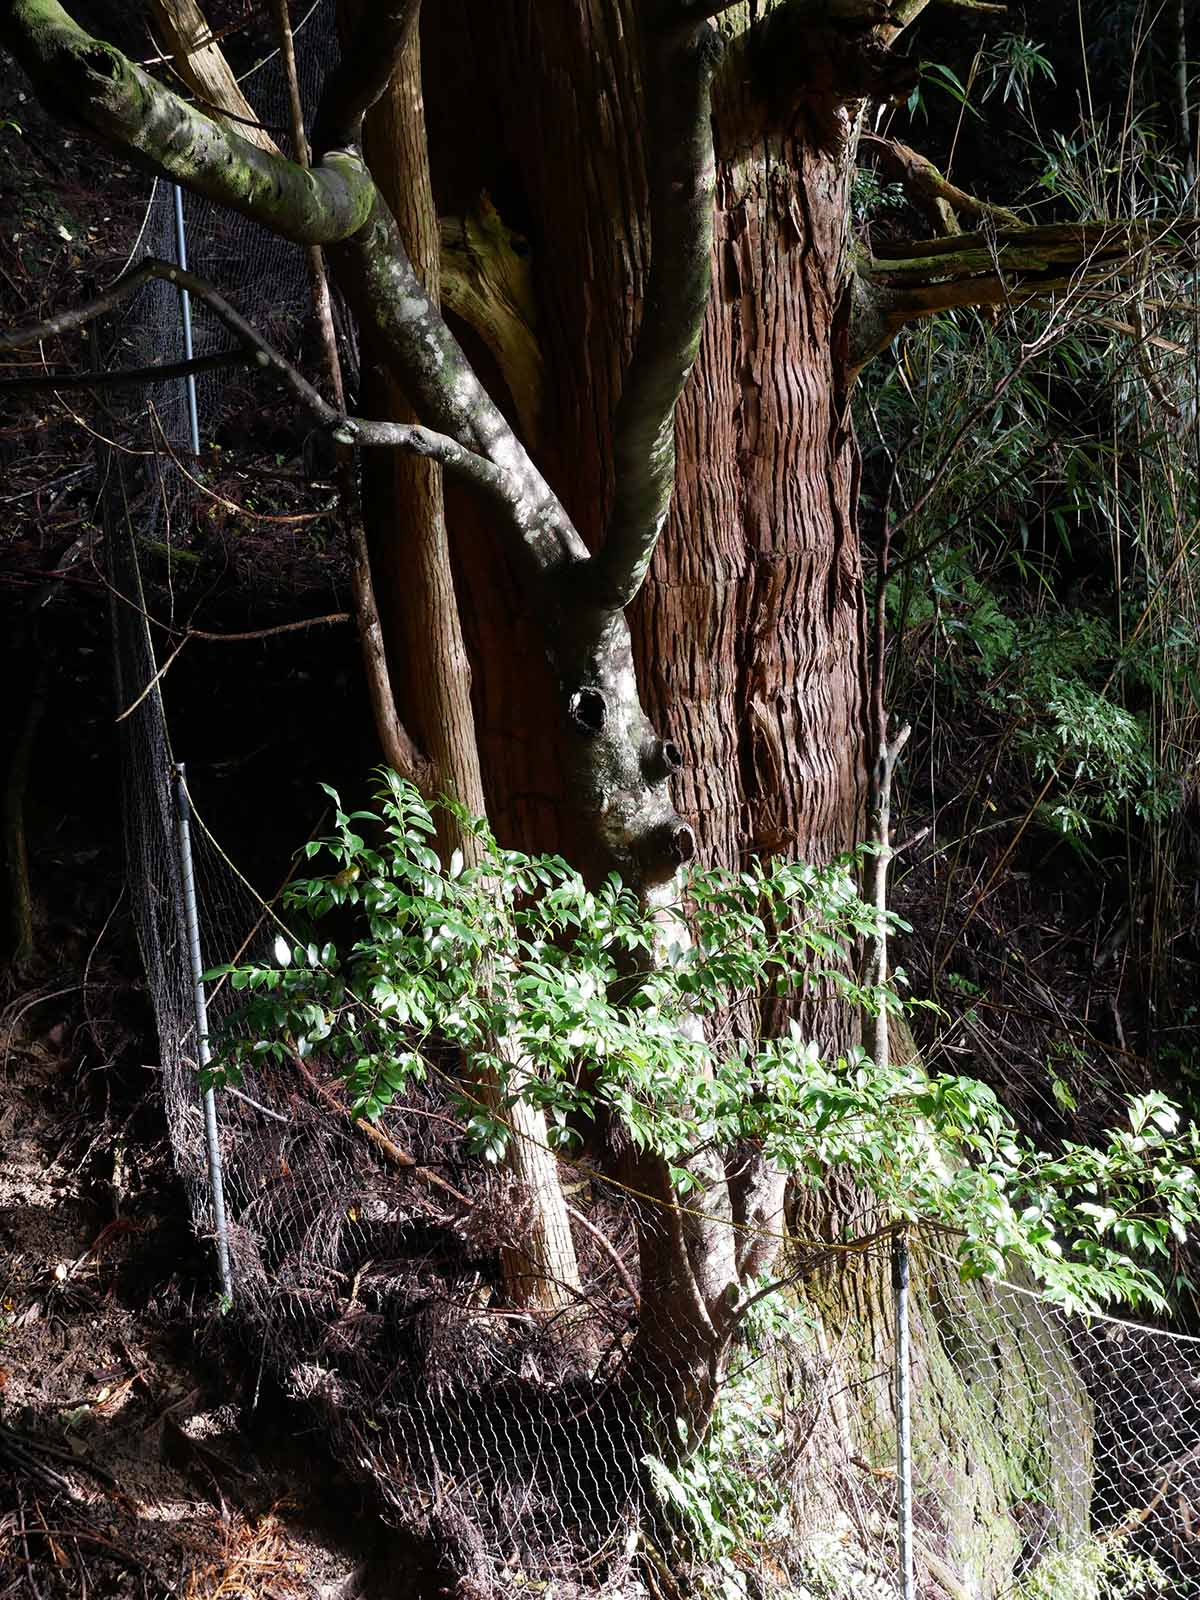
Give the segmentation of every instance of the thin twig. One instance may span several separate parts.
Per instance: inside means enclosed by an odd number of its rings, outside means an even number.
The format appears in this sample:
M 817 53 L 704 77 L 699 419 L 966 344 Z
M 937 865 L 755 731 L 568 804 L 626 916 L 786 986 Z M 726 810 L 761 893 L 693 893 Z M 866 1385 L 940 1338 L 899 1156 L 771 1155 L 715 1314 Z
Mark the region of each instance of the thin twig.
M 330 1090 L 316 1079 L 298 1054 L 289 1051 L 288 1059 L 309 1088 L 325 1105 L 346 1119 L 395 1164 L 432 1186 L 449 1195 L 465 1207 L 474 1209 L 474 1201 L 447 1181 L 420 1164 L 406 1151 L 375 1125 L 358 1116 L 341 1102 Z
M 130 705 L 113 719 L 118 723 L 129 717 L 145 700 L 161 681 L 177 657 L 182 651 L 188 642 L 190 636 L 187 632 Z
M 640 1307 L 640 1296 L 627 1267 L 616 1248 L 606 1235 L 575 1207 L 564 1200 L 565 1209 L 601 1247 L 612 1262 L 635 1307 Z
M 286 1125 L 292 1120 L 286 1115 L 269 1108 L 234 1086 L 227 1083 L 223 1089 L 224 1093 L 251 1107 L 265 1116 Z
M 136 387 L 188 377 L 236 366 L 244 366 L 253 363 L 253 356 L 245 350 L 204 355 L 191 360 L 165 364 L 151 364 L 140 368 L 94 373 L 47 373 L 0 380 L 0 392 L 27 391 L 88 390 L 111 387 Z
M 317 626 L 341 624 L 353 621 L 352 613 L 337 612 L 329 614 L 259 629 L 229 633 L 192 629 L 187 630 L 187 636 L 209 642 L 237 642 L 252 641 L 309 629 Z
M 284 358 L 209 282 L 169 262 L 150 257 L 117 281 L 112 288 L 82 305 L 0 335 L 0 350 L 18 349 L 77 330 L 114 308 L 153 280 L 164 280 L 186 290 L 209 307 L 219 321 L 248 347 L 255 365 L 274 373 L 309 411 L 328 427 L 336 441 L 373 447 L 398 448 L 436 460 L 510 509 L 518 497 L 506 471 L 449 436 L 421 426 L 349 417 L 325 400 L 297 368 Z

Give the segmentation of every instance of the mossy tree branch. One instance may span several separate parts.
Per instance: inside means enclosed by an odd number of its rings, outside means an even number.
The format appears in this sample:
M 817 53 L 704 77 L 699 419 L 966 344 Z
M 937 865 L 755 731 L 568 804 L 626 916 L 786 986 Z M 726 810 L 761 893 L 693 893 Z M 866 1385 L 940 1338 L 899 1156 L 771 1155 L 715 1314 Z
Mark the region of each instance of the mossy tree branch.
M 380 424 L 346 423 L 361 441 L 428 451 L 502 502 L 500 524 L 543 630 L 572 739 L 570 763 L 583 819 L 629 881 L 649 888 L 664 883 L 694 850 L 694 836 L 672 805 L 669 780 L 674 762 L 640 706 L 628 625 L 618 595 L 607 606 L 593 593 L 581 604 L 575 571 L 589 560 L 587 548 L 560 503 L 479 380 L 414 271 L 392 216 L 371 178 L 358 143 L 361 117 L 389 79 L 415 9 L 409 0 L 368 8 L 318 111 L 313 170 L 262 150 L 154 80 L 112 46 L 89 36 L 55 0 L 0 0 L 0 39 L 26 69 L 40 98 L 60 116 L 65 108 L 95 137 L 149 170 L 241 213 L 294 242 L 322 244 L 352 308 L 426 426 L 383 436 Z M 256 350 L 273 367 L 272 352 Z
M 159 83 L 112 46 L 91 36 L 54 0 L 6 0 L 0 7 L 0 39 L 28 74 L 39 97 L 59 115 L 67 114 L 98 140 L 157 174 L 260 222 L 280 236 L 302 244 L 324 243 L 352 235 L 367 221 L 374 199 L 374 187 L 357 153 L 330 149 L 323 163 L 311 171 L 261 148 Z
M 859 260 L 855 270 L 855 310 L 851 332 L 851 362 L 856 371 L 884 349 L 904 325 L 947 309 L 1021 304 L 1065 291 L 1084 292 L 1135 272 L 1148 253 L 1159 259 L 1195 260 L 1197 229 L 1194 224 L 1152 225 L 1103 220 L 1025 228 L 1015 227 L 903 243 L 890 247 L 898 253 Z

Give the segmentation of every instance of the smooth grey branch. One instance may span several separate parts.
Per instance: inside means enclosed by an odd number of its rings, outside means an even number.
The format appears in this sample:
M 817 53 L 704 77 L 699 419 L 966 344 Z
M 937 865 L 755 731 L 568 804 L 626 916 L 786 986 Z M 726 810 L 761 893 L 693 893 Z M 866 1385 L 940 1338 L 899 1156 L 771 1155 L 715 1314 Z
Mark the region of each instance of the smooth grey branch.
M 716 174 L 711 125 L 710 84 L 720 53 L 720 39 L 705 21 L 649 32 L 645 44 L 644 82 L 648 124 L 651 260 L 641 329 L 614 421 L 615 496 L 603 548 L 582 575 L 582 583 L 601 608 L 620 609 L 628 604 L 641 586 L 668 513 L 675 480 L 674 411 L 697 356 L 711 285 L 711 252 Z
M 456 440 L 423 426 L 356 418 L 341 413 L 206 280 L 167 261 L 147 258 L 117 280 L 110 290 L 83 305 L 0 335 L 0 351 L 18 349 L 82 327 L 139 291 L 147 282 L 159 278 L 185 290 L 208 307 L 225 328 L 242 342 L 244 355 L 233 352 L 207 359 L 210 364 L 230 364 L 242 358 L 276 375 L 339 442 L 402 449 L 436 460 L 501 503 L 511 516 L 518 510 L 519 492 L 499 467 L 463 447 Z M 53 379 L 53 386 L 64 388 L 103 381 L 104 374 Z M 128 382 L 138 373 L 114 375 Z M 142 370 L 158 376 L 154 368 Z

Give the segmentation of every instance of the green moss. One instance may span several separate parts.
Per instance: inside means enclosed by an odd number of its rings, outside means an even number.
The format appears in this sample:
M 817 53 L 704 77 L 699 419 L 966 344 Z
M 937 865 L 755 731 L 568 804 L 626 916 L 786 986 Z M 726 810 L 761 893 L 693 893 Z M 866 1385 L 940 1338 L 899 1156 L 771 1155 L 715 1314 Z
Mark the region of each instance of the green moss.
M 913 1481 L 918 1544 L 961 1580 L 965 1594 L 995 1596 L 1011 1585 L 1029 1532 L 1048 1554 L 1075 1549 L 1087 1534 L 1091 1468 L 1092 1411 L 1086 1389 L 1074 1368 L 1056 1315 L 1033 1297 L 985 1284 L 960 1284 L 950 1263 L 914 1249 L 911 1300 Z M 886 1263 L 850 1260 L 833 1278 L 810 1285 L 810 1301 L 848 1357 L 846 1415 L 857 1457 L 878 1472 L 890 1468 L 895 1448 L 891 1295 Z
M 281 156 L 264 152 L 167 89 L 109 44 L 92 38 L 53 0 L 20 0 L 0 12 L 0 36 L 29 74 L 41 99 L 54 114 L 64 107 L 98 139 L 171 180 L 246 214 L 280 235 L 301 243 L 325 243 L 351 236 L 365 224 L 375 203 L 375 188 L 360 159 L 346 152 L 332 155 L 311 173 Z

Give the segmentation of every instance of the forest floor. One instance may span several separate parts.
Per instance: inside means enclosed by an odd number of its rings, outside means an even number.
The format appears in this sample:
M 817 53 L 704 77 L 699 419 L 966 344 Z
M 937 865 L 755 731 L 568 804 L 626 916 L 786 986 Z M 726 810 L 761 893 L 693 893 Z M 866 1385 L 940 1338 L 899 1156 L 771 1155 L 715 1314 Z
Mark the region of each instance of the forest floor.
M 105 577 L 95 558 L 97 465 L 77 418 L 45 401 L 6 397 L 0 408 L 0 472 L 6 516 L 0 584 L 10 648 L 31 649 L 9 681 L 33 681 L 35 656 L 45 695 L 25 811 L 38 911 L 36 968 L 0 980 L 0 1600 L 148 1600 L 177 1595 L 189 1600 L 359 1600 L 386 1584 L 388 1538 L 357 1487 L 342 1477 L 306 1418 L 258 1372 L 257 1354 L 238 1344 L 216 1309 L 211 1251 L 193 1236 L 184 1195 L 172 1167 L 154 1061 L 153 1029 L 127 917 L 115 915 L 101 956 L 93 946 L 121 885 L 121 850 Z M 84 298 L 89 283 L 112 281 L 135 245 L 151 188 L 49 121 L 10 71 L 0 85 L 0 320 L 41 315 Z M 301 519 L 265 517 L 229 534 L 218 512 L 235 497 L 263 496 L 274 513 L 311 508 L 312 485 L 298 460 L 279 463 L 299 442 L 265 437 L 261 399 L 256 410 L 262 479 L 223 482 L 219 452 L 210 464 L 215 514 L 191 532 L 204 554 L 166 572 L 167 587 L 190 577 L 205 598 L 218 577 L 232 598 L 219 623 L 237 630 L 251 593 L 259 626 L 264 581 L 288 618 L 337 609 L 344 559 Z M 264 759 L 239 723 L 233 754 L 226 719 L 205 718 L 205 747 L 187 749 L 193 775 Z M 329 628 L 298 667 L 337 687 L 354 640 Z M 218 650 L 196 667 L 197 692 L 211 697 L 222 674 L 245 680 L 246 658 Z M 26 712 L 19 693 L 0 704 L 5 747 L 11 750 Z
M 0 1597 L 118 1600 L 180 1596 L 190 1600 L 354 1600 L 377 1591 L 371 1559 L 379 1528 L 287 1402 L 265 1382 L 256 1396 L 254 1363 L 231 1347 L 216 1310 L 208 1252 L 191 1235 L 182 1194 L 174 1178 L 150 1066 L 134 1093 L 78 1024 L 78 996 L 61 996 L 49 985 L 13 998 L 0 1020 Z

